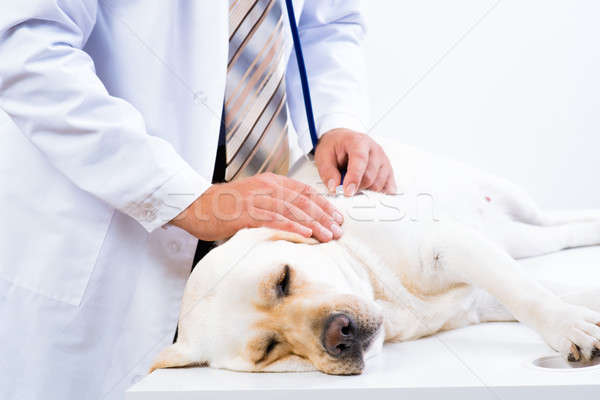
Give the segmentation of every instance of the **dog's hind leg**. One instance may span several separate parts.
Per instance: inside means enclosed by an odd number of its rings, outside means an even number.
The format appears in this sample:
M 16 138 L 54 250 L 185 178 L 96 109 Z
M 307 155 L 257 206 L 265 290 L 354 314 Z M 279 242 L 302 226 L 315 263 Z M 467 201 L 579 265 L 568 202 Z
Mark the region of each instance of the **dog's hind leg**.
M 589 209 L 587 210 L 551 210 L 543 212 L 543 221 L 545 226 L 554 225 L 558 225 L 581 222 L 600 222 L 600 210 L 596 209 Z
M 523 258 L 541 255 L 559 251 L 565 249 L 585 246 L 600 245 L 600 220 L 593 222 L 575 222 L 559 225 L 545 226 L 533 225 L 520 222 L 510 221 L 499 221 L 490 234 L 495 241 L 501 244 L 504 249 L 514 258 Z
M 505 179 L 487 175 L 483 175 L 479 180 L 479 186 L 485 198 L 489 201 L 497 204 L 500 209 L 514 221 L 533 225 L 544 226 L 549 226 L 560 225 L 579 222 L 600 222 L 600 210 L 596 209 L 588 210 L 580 210 L 572 211 L 568 210 L 560 211 L 550 211 L 542 210 L 531 196 L 519 186 Z
M 541 209 L 529 194 L 519 187 L 506 179 L 485 175 L 479 185 L 482 193 L 487 200 L 501 209 L 504 214 L 508 216 L 513 220 L 536 225 L 546 225 L 545 216 Z

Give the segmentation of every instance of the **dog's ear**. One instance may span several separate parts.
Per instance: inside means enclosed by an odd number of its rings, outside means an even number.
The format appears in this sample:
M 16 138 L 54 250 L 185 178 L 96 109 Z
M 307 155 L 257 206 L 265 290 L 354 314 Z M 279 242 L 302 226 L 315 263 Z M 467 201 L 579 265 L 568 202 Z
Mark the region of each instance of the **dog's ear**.
M 193 365 L 199 365 L 206 364 L 195 360 L 191 357 L 191 353 L 184 344 L 178 342 L 167 347 L 160 352 L 153 363 L 153 364 L 148 373 L 150 373 L 157 369 L 188 366 Z
M 278 230 L 269 230 L 271 231 L 267 239 L 271 241 L 284 240 L 295 243 L 309 244 L 311 245 L 320 243 L 316 239 L 312 238 L 313 237 L 308 238 L 296 233 L 286 231 Z

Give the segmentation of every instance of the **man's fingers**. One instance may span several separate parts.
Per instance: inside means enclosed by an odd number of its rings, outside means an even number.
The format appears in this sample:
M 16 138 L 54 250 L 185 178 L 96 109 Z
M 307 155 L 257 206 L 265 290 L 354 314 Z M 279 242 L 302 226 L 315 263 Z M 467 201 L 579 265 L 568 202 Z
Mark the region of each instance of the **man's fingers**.
M 361 147 L 349 151 L 348 164 L 347 172 L 344 181 L 344 196 L 351 196 L 355 194 L 363 178 L 363 176 L 367 168 L 369 161 L 369 151 L 368 147 Z
M 360 184 L 359 189 L 368 189 L 375 190 L 370 188 L 375 184 L 380 174 L 385 173 L 385 171 L 382 171 L 384 164 L 379 160 L 371 154 L 370 155 L 368 164 Z
M 346 129 L 333 129 L 322 136 L 316 150 L 315 159 L 322 180 L 328 187 L 329 192 L 333 192 L 334 186 L 340 181 L 339 176 L 338 165 L 347 165 L 347 171 L 343 183 L 345 196 L 353 196 L 359 189 L 366 188 L 379 191 L 386 190 L 394 193 L 396 189 L 391 166 L 383 148 L 372 139 L 366 135 Z
M 312 230 L 305 226 L 289 219 L 278 213 L 271 211 L 257 208 L 253 210 L 252 215 L 253 216 L 247 215 L 248 221 L 247 226 L 255 228 L 260 227 L 267 227 L 300 234 L 305 237 L 312 237 Z
M 318 220 L 324 222 L 323 218 L 328 218 L 334 221 L 340 226 L 344 220 L 342 215 L 329 200 L 314 189 L 314 188 L 307 186 L 303 193 L 296 193 L 295 196 L 294 203 Z
M 300 194 L 285 188 L 286 192 L 284 196 L 285 200 L 293 204 L 317 222 L 323 227 L 327 229 L 332 233 L 334 238 L 337 239 L 342 236 L 342 231 L 339 225 L 343 222 L 342 216 L 335 209 L 331 212 L 335 215 L 329 214 L 326 209 L 333 206 L 321 196 L 317 194 L 313 196 Z M 314 233 L 316 227 L 310 226 Z M 326 204 L 319 204 L 320 201 Z
M 334 193 L 337 187 L 341 181 L 341 175 L 338 168 L 336 156 L 335 152 L 332 151 L 328 153 L 319 153 L 324 155 L 320 157 L 321 159 L 315 162 L 318 167 L 318 171 L 322 181 L 326 186 L 329 193 Z
M 315 189 L 310 186 L 289 178 L 286 178 L 281 181 L 283 189 L 288 189 L 292 194 L 284 190 L 281 195 L 289 201 L 295 202 L 297 197 L 302 196 L 306 197 L 339 224 L 343 224 L 343 217 L 332 204 L 323 196 L 318 193 Z
M 390 168 L 386 165 L 384 164 L 379 170 L 378 175 L 373 184 L 366 188 L 373 191 L 378 192 L 382 191 L 389 179 L 389 177 L 391 173 Z
M 291 220 L 299 223 L 311 229 L 314 237 L 322 242 L 326 242 L 334 238 L 334 234 L 331 228 L 334 224 L 339 230 L 339 227 L 321 210 L 320 213 L 316 212 L 316 206 L 312 206 L 310 211 L 319 214 L 320 219 L 318 219 L 298 207 L 292 203 L 281 199 L 273 199 L 278 210 L 282 209 L 281 214 L 285 217 Z
M 387 194 L 397 194 L 397 187 L 395 181 L 394 175 L 392 170 L 390 175 L 382 191 Z
M 336 224 L 321 211 L 322 217 L 325 225 L 322 225 L 320 221 L 316 219 L 292 203 L 282 199 L 262 196 L 254 202 L 254 207 L 276 213 L 311 230 L 314 237 L 322 242 L 326 242 L 334 238 L 334 233 L 330 227 Z M 255 214 L 257 209 L 253 209 L 249 214 Z M 318 208 L 315 204 L 314 208 Z M 341 235 L 336 235 L 336 238 Z

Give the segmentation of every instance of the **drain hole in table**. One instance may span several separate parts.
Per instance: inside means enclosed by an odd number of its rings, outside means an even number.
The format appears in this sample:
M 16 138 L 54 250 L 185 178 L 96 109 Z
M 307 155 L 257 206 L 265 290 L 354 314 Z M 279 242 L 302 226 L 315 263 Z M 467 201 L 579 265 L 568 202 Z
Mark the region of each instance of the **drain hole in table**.
M 548 356 L 542 357 L 537 359 L 532 362 L 534 366 L 542 368 L 551 369 L 578 369 L 587 368 L 600 365 L 600 357 L 596 357 L 593 361 L 589 362 L 568 362 L 564 360 L 561 356 L 558 355 L 554 356 Z

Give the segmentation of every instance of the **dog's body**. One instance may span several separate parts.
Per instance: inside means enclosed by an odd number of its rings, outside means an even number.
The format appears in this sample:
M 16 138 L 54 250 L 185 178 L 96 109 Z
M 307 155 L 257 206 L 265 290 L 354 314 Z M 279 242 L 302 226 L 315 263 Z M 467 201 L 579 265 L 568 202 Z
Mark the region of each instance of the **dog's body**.
M 365 353 L 378 350 L 382 341 L 408 340 L 479 322 L 518 320 L 538 331 L 549 345 L 568 359 L 590 360 L 600 349 L 600 285 L 586 289 L 547 288 L 525 277 L 514 259 L 548 253 L 571 247 L 600 244 L 600 213 L 548 214 L 540 211 L 529 197 L 510 183 L 451 161 L 433 157 L 406 146 L 385 146 L 390 159 L 394 160 L 399 195 L 390 196 L 368 191 L 348 199 L 340 195 L 329 198 L 345 216 L 344 235 L 339 241 L 318 244 L 295 235 L 263 229 L 244 230 L 210 253 L 195 269 L 186 287 L 180 318 L 178 342 L 161 352 L 153 368 L 205 363 L 214 367 L 254 371 L 280 371 L 316 369 L 335 374 L 360 373 L 364 366 Z M 313 163 L 305 161 L 292 171 L 292 177 L 324 190 Z

